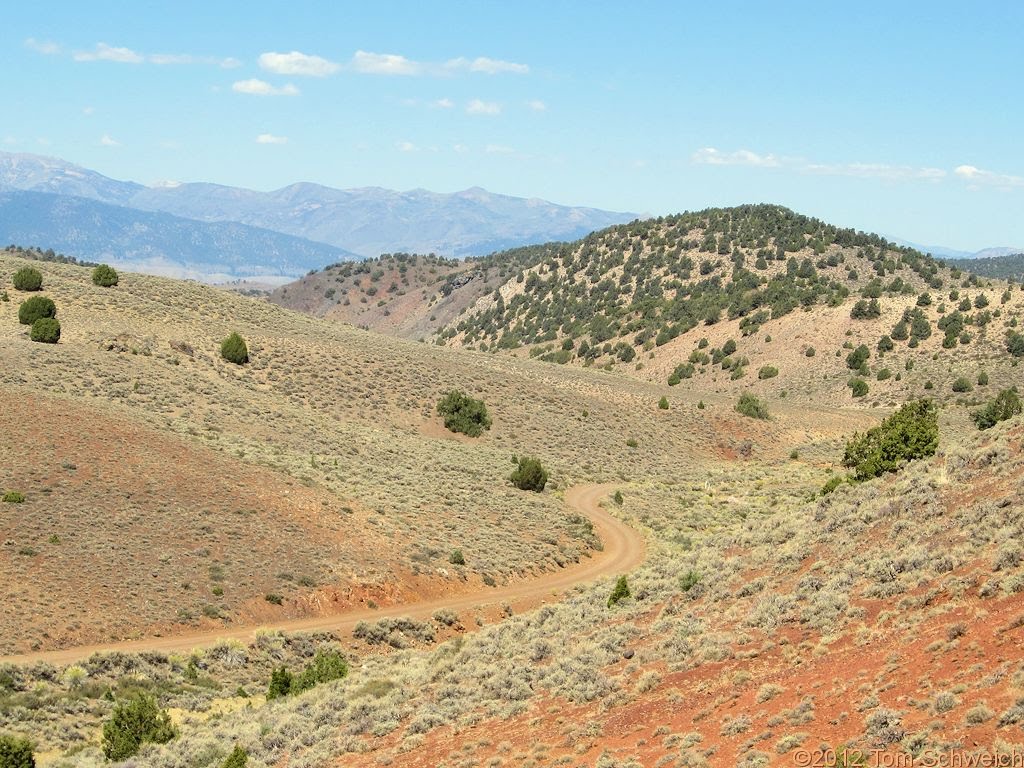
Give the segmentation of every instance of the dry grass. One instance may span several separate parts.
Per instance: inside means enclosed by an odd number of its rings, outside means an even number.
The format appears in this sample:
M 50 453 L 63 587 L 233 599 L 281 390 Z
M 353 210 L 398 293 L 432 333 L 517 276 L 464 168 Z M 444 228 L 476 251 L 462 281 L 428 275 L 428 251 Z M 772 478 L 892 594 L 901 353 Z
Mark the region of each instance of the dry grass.
M 558 490 L 581 479 L 620 482 L 623 504 L 608 507 L 651 534 L 651 559 L 628 577 L 633 597 L 608 609 L 609 582 L 581 588 L 564 601 L 462 634 L 476 617 L 439 615 L 433 627 L 408 627 L 417 648 L 389 647 L 393 627 L 367 628 L 385 638 L 378 645 L 348 644 L 353 674 L 295 699 L 235 708 L 234 686 L 259 687 L 277 657 L 300 658 L 314 642 L 265 637 L 252 649 L 203 654 L 197 683 L 186 659 L 118 659 L 87 671 L 86 680 L 159 679 L 162 702 L 181 711 L 182 737 L 144 752 L 139 765 L 212 765 L 240 742 L 258 766 L 360 765 L 767 765 L 801 745 L 886 742 L 893 750 L 960 745 L 965 728 L 978 743 L 1013 746 L 1024 693 L 1024 665 L 1019 649 L 1024 571 L 1012 543 L 1020 539 L 1024 464 L 1020 418 L 977 434 L 962 407 L 943 411 L 941 454 L 888 477 L 812 499 L 841 455 L 842 437 L 873 422 L 872 412 L 818 410 L 785 398 L 772 403 L 773 421 L 753 423 L 733 413 L 731 395 L 659 386 L 615 375 L 441 349 L 363 333 L 191 285 L 126 274 L 123 293 L 99 292 L 74 267 L 43 266 L 68 333 L 54 349 L 29 344 L 0 304 L 3 396 L 36 398 L 47 387 L 56 413 L 38 424 L 44 433 L 70 421 L 59 409 L 103 416 L 98 434 L 123 434 L 163 455 L 176 444 L 197 463 L 222 461 L 226 471 L 269 474 L 267 489 L 302 491 L 331 518 L 349 503 L 367 536 L 393 541 L 384 560 L 356 546 L 347 556 L 385 583 L 419 569 L 455 589 L 464 577 L 446 561 L 455 544 L 467 555 L 466 580 L 493 574 L 504 580 L 581 555 L 587 544 L 558 501 Z M 74 694 L 76 673 L 42 668 L 4 670 L 19 690 L 0 696 L 0 731 L 27 732 L 66 755 L 57 765 L 98 765 L 97 729 L 109 703 Z M 1 471 L 0 485 L 19 483 L 29 499 L 21 507 L 37 558 L 52 558 L 42 498 L 56 511 L 102 500 L 98 485 L 79 499 L 73 480 L 105 453 L 50 434 L 40 439 L 46 466 Z M 454 385 L 482 396 L 496 416 L 495 427 L 479 441 L 449 439 L 431 413 L 439 393 Z M 554 471 L 555 493 L 523 496 L 505 485 L 512 452 L 538 454 Z M 254 363 L 243 370 L 215 358 L 216 341 L 234 328 L 249 339 Z M 149 345 L 150 354 L 106 351 L 100 343 L 121 333 Z M 133 498 L 110 503 L 111 515 L 138 503 L 143 489 L 115 476 L 106 483 Z M 173 479 L 156 474 L 154 494 L 172 492 Z M 215 527 L 204 534 L 229 544 L 231 527 Z M 191 358 L 169 348 L 171 340 L 193 345 Z M 12 510 L 1 509 L 3 524 L 19 531 Z M 674 407 L 659 411 L 656 400 L 667 391 Z M 69 452 L 75 471 L 54 468 Z M 147 500 L 141 511 L 156 515 L 159 504 Z M 441 640 L 425 648 L 428 628 Z M 229 512 L 233 493 L 217 500 Z

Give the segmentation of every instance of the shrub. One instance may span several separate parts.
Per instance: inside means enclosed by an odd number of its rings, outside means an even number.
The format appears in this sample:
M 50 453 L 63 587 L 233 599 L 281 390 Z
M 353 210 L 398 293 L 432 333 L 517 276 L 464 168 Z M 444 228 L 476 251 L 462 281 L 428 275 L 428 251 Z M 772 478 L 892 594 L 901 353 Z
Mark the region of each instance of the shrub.
M 662 396 L 658 404 L 658 408 L 664 410 L 669 410 L 669 403 L 666 396 Z
M 268 701 L 281 697 L 287 696 L 291 691 L 293 679 L 287 667 L 283 666 L 272 670 L 271 676 L 266 697 Z
M 856 302 L 850 313 L 851 319 L 874 319 L 880 317 L 880 306 L 878 300 L 873 298 L 869 301 L 862 299 Z
M 517 469 L 511 474 L 510 479 L 513 484 L 521 490 L 531 490 L 537 492 L 544 491 L 548 478 L 548 473 L 537 458 L 530 457 L 519 457 Z
M 761 401 L 750 393 L 744 393 L 740 397 L 735 408 L 736 411 L 747 417 L 765 420 L 769 419 L 769 413 L 766 404 Z
M 220 352 L 223 359 L 237 365 L 245 365 L 249 360 L 248 349 L 245 341 L 238 333 L 232 332 L 227 338 L 222 341 Z
M 977 384 L 980 386 L 987 386 L 989 383 L 989 377 L 986 371 L 980 371 L 977 377 Z
M 1024 335 L 1013 331 L 1007 334 L 1006 345 L 1006 349 L 1013 357 L 1024 357 Z
M 805 356 L 811 358 L 809 357 L 814 357 L 816 355 L 816 351 L 814 347 L 808 347 L 805 351 Z
M 59 341 L 61 333 L 61 327 L 59 321 L 54 318 L 47 318 L 43 317 L 34 321 L 30 330 L 30 339 L 35 342 L 54 344 Z
M 117 285 L 119 280 L 118 273 L 111 267 L 105 264 L 101 264 L 94 268 L 92 272 L 92 282 L 96 285 L 102 287 L 112 287 Z
M 33 754 L 33 744 L 26 739 L 7 735 L 0 735 L 0 768 L 35 768 L 35 762 Z
M 42 288 L 42 275 L 37 269 L 30 267 L 23 267 L 16 272 L 13 277 L 13 285 L 17 290 L 26 292 L 37 291 Z
M 2 501 L 8 503 L 22 503 L 26 500 L 24 494 L 18 491 L 13 490 L 9 490 L 2 496 Z
M 997 423 L 1008 419 L 1022 412 L 1022 402 L 1015 389 L 1004 389 L 994 399 L 990 401 L 982 408 L 972 414 L 972 418 L 979 429 L 983 430 L 991 428 Z
M 952 383 L 952 391 L 959 393 L 969 392 L 973 389 L 972 385 L 966 377 L 960 376 Z
M 477 437 L 486 429 L 490 428 L 492 421 L 482 400 L 475 399 L 458 390 L 452 390 L 437 403 L 437 412 L 443 416 L 445 427 L 452 432 L 462 433 L 472 437 Z
M 449 557 L 450 564 L 455 565 L 464 566 L 466 563 L 464 556 L 461 550 L 457 549 L 453 550 Z
M 27 325 L 31 326 L 37 319 L 46 318 L 54 318 L 56 315 L 56 308 L 54 303 L 50 298 L 43 296 L 33 296 L 24 301 L 19 307 L 18 315 L 19 323 L 23 325 Z
M 826 496 L 830 494 L 844 482 L 846 481 L 846 478 L 840 475 L 837 475 L 830 478 L 823 486 L 820 492 L 820 496 Z
M 932 400 L 922 399 L 907 403 L 876 427 L 869 430 L 863 435 L 855 433 L 853 439 L 847 444 L 843 460 L 843 466 L 854 468 L 856 479 L 865 480 L 898 470 L 903 462 L 934 455 L 938 442 L 937 408 Z
M 776 377 L 779 372 L 776 366 L 766 365 L 759 369 L 758 376 L 759 380 L 764 380 Z
M 637 448 L 639 444 L 635 438 L 627 438 L 626 443 L 627 447 L 632 448 Z
M 847 367 L 852 370 L 858 370 L 865 365 L 870 356 L 870 352 L 866 345 L 860 345 L 852 352 L 847 356 L 846 361 Z
M 623 495 L 620 490 L 616 490 L 616 491 L 613 497 L 613 501 L 616 505 L 620 506 L 624 503 L 624 499 Z
M 248 752 L 236 744 L 232 751 L 228 756 L 221 764 L 221 768 L 245 768 L 248 760 Z
M 161 744 L 169 741 L 177 735 L 167 711 L 159 709 L 154 698 L 144 694 L 140 694 L 132 699 L 117 704 L 111 717 L 103 726 L 102 746 L 105 757 L 112 761 L 123 760 L 136 754 L 144 742 L 149 742 Z
M 688 592 L 701 580 L 701 574 L 694 570 L 689 570 L 679 578 L 680 589 L 684 592 Z
M 848 380 L 847 384 L 851 389 L 853 397 L 858 398 L 867 395 L 869 391 L 869 385 L 862 378 L 855 377 Z
M 339 651 L 319 649 L 316 653 L 314 658 L 302 672 L 292 680 L 290 687 L 290 693 L 299 694 L 320 684 L 344 678 L 348 673 L 348 664 Z
M 618 577 L 615 585 L 608 599 L 607 604 L 609 608 L 614 606 L 622 600 L 630 597 L 631 593 L 625 574 Z

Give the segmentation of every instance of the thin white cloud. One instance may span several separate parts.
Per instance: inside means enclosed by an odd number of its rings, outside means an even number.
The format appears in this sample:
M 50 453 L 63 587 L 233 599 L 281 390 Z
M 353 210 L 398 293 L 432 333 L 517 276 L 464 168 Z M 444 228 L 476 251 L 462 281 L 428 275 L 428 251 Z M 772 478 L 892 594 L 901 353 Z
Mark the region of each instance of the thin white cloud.
M 100 41 L 93 51 L 78 51 L 73 54 L 73 59 L 80 62 L 103 61 L 122 63 L 138 64 L 144 61 L 145 57 L 133 50 L 125 47 L 114 47 Z
M 61 53 L 61 46 L 53 41 L 43 40 L 39 40 L 31 37 L 24 40 L 24 46 L 29 49 L 44 55 L 55 55 Z
M 422 66 L 418 63 L 410 60 L 403 56 L 395 54 L 380 54 L 359 50 L 354 54 L 351 64 L 352 68 L 357 72 L 365 74 L 409 76 L 422 74 Z
M 353 56 L 349 68 L 359 73 L 368 74 L 402 76 L 418 76 L 427 75 L 441 77 L 464 73 L 474 73 L 491 75 L 504 74 L 528 74 L 530 70 L 529 65 L 485 57 L 479 57 L 472 59 L 461 57 L 450 59 L 442 63 L 422 62 L 410 59 L 400 54 L 386 53 L 377 53 L 358 50 Z
M 110 62 L 133 64 L 148 63 L 158 65 L 212 65 L 227 69 L 236 68 L 241 65 L 240 61 L 232 57 L 225 58 L 184 53 L 166 53 L 144 54 L 126 47 L 115 47 L 100 41 L 92 51 L 77 51 L 72 54 L 73 61 L 82 62 L 106 61 Z M 54 52 L 59 52 L 59 47 Z
M 488 154 L 509 155 L 514 154 L 515 150 L 511 147 L 505 145 L 493 144 L 487 144 L 484 151 Z
M 241 61 L 232 57 L 222 58 L 207 56 L 198 56 L 190 54 L 152 54 L 145 57 L 147 62 L 158 65 L 185 65 L 198 64 L 219 66 L 224 69 L 232 69 L 241 66 Z
M 237 93 L 262 96 L 293 96 L 299 94 L 299 90 L 292 84 L 286 84 L 283 86 L 275 86 L 265 81 L 254 78 L 246 80 L 236 81 L 232 86 L 232 90 Z
M 527 106 L 532 110 L 537 112 L 541 112 L 546 111 L 547 107 L 544 101 L 536 99 L 527 102 Z
M 501 113 L 501 106 L 494 102 L 488 102 L 478 99 L 474 99 L 467 104 L 466 113 L 474 115 L 496 115 Z
M 460 143 L 456 143 L 452 148 L 456 153 L 463 154 L 469 152 L 469 148 L 467 145 Z
M 288 138 L 284 136 L 279 136 L 268 133 L 258 134 L 255 140 L 258 144 L 280 145 L 288 143 Z
M 448 60 L 444 65 L 444 69 L 453 72 L 466 71 L 491 75 L 507 73 L 518 74 L 529 74 L 529 65 L 483 57 L 478 57 L 472 60 L 461 57 Z
M 86 116 L 92 116 L 95 112 L 95 107 L 91 106 L 87 106 L 82 109 L 82 114 Z
M 103 134 L 99 141 L 100 145 L 107 147 L 116 147 L 121 146 L 120 142 L 114 139 L 108 134 Z
M 825 163 L 813 162 L 797 157 L 785 157 L 772 154 L 761 154 L 745 149 L 726 152 L 713 147 L 705 147 L 691 154 L 691 163 L 721 166 L 741 166 L 767 168 L 783 168 L 807 174 L 873 179 L 895 182 L 920 181 L 938 183 L 948 176 L 947 172 L 941 168 L 879 163 Z
M 17 138 L 11 135 L 7 135 L 2 140 L 3 144 L 8 145 L 15 145 L 19 143 Z
M 292 51 L 288 53 L 268 52 L 261 54 L 258 60 L 259 66 L 266 71 L 284 75 L 295 75 L 317 77 L 323 77 L 334 74 L 340 69 L 340 65 L 319 56 L 306 54 L 296 51 Z
M 893 181 L 939 181 L 947 176 L 945 171 L 937 168 L 871 163 L 826 164 L 806 163 L 800 169 L 813 174 L 842 176 L 860 178 L 872 178 Z
M 719 165 L 737 165 L 763 167 L 779 167 L 780 161 L 773 155 L 761 155 L 745 149 L 738 150 L 731 152 L 723 152 L 713 147 L 706 147 L 698 150 L 691 155 L 691 161 L 696 164 Z
M 447 98 L 443 98 L 435 101 L 434 105 L 440 108 L 449 109 L 453 107 L 454 103 L 451 99 Z
M 414 143 L 407 141 L 401 141 L 396 143 L 396 148 L 401 152 L 408 153 L 418 151 L 418 147 Z
M 992 186 L 1004 188 L 1011 188 L 1024 187 L 1024 177 L 998 173 L 981 169 L 975 166 L 965 164 L 954 168 L 954 174 L 958 177 L 968 181 L 972 187 L 985 186 Z

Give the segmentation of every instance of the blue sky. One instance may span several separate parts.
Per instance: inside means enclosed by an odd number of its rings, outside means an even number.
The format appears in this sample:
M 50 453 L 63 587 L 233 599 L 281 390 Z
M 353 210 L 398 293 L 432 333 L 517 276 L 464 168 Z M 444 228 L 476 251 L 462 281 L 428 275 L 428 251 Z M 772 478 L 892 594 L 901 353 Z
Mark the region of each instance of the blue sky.
M 306 180 L 337 187 L 367 186 L 452 191 L 476 185 L 501 193 L 652 214 L 747 202 L 777 202 L 842 225 L 968 250 L 994 245 L 1024 246 L 1024 101 L 1022 97 L 1024 2 L 569 3 L 520 1 L 504 3 L 183 2 L 15 3 L 4 12 L 2 150 L 59 156 L 113 177 L 152 183 L 165 180 L 208 181 L 267 190 Z

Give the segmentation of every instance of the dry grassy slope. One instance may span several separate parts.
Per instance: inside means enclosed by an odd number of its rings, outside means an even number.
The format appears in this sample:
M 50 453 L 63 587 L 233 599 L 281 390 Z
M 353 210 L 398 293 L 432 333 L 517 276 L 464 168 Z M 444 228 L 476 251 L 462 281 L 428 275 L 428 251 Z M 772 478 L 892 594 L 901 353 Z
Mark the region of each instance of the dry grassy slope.
M 574 356 L 572 364 L 614 368 L 653 382 L 665 382 L 677 365 L 686 362 L 702 337 L 709 340 L 711 349 L 733 338 L 740 345 L 736 356 L 748 358 L 745 376 L 732 381 L 729 372 L 710 365 L 696 380 L 683 382 L 682 386 L 732 395 L 749 388 L 773 397 L 783 393 L 806 402 L 835 405 L 854 404 L 846 383 L 850 377 L 844 344 L 866 344 L 873 351 L 869 381 L 873 392 L 857 404 L 892 406 L 924 392 L 925 382 L 932 381 L 934 396 L 949 400 L 951 383 L 963 374 L 973 381 L 982 369 L 989 375 L 993 387 L 1010 385 L 1020 379 L 1003 345 L 1007 324 L 1024 319 L 1024 291 L 1013 289 L 1008 305 L 999 303 L 1007 283 L 983 278 L 979 285 L 968 285 L 966 276 L 941 267 L 936 274 L 944 286 L 936 290 L 907 265 L 900 266 L 901 252 L 894 247 L 887 252 L 896 268 L 880 279 L 884 287 L 899 279 L 913 292 L 905 295 L 883 292 L 881 318 L 853 321 L 849 315 L 863 288 L 879 276 L 861 248 L 831 244 L 818 252 L 809 246 L 785 254 L 785 260 L 768 259 L 760 270 L 755 264 L 761 246 L 736 246 L 748 270 L 767 281 L 786 273 L 788 258 L 812 263 L 822 280 L 849 288 L 850 296 L 835 307 L 819 303 L 805 311 L 798 309 L 764 323 L 756 333 L 744 338 L 740 317 L 708 325 L 701 323 L 667 343 L 655 345 L 653 336 L 644 345 L 636 341 L 641 310 L 629 311 L 641 281 L 671 286 L 679 262 L 690 259 L 694 266 L 680 285 L 691 286 L 716 275 L 729 285 L 733 255 L 702 251 L 698 246 L 709 230 L 699 227 L 682 231 L 668 222 L 642 226 L 630 225 L 609 229 L 573 245 L 564 258 L 543 260 L 525 271 L 525 281 L 512 278 L 497 291 L 480 297 L 448 331 L 460 329 L 445 341 L 454 347 L 492 348 L 505 333 L 525 332 L 532 322 L 551 314 L 550 298 L 537 299 L 529 290 L 531 277 L 564 288 L 583 284 L 587 293 L 608 279 L 616 286 L 615 303 L 622 329 L 602 346 L 631 345 L 637 357 L 628 363 L 618 361 L 614 351 L 586 360 Z M 974 338 L 969 345 L 949 350 L 942 349 L 942 332 L 936 328 L 941 304 L 950 314 L 965 296 L 972 301 L 980 294 L 985 294 L 996 317 L 984 331 L 969 326 Z M 914 308 L 918 294 L 928 291 L 935 301 L 923 309 L 932 324 L 932 336 L 915 349 L 897 341 L 895 351 L 879 357 L 874 349 L 881 335 L 891 333 L 906 307 Z M 503 353 L 522 357 L 557 352 L 566 336 L 564 325 L 546 342 L 531 342 Z M 620 251 L 651 266 L 644 272 L 623 277 L 625 266 L 614 254 Z M 499 309 L 498 293 L 506 312 L 503 322 L 491 323 L 489 333 L 480 333 L 477 320 Z M 756 376 L 765 364 L 779 368 L 779 377 L 761 383 Z M 894 377 L 884 381 L 873 380 L 882 368 L 889 368 Z M 593 344 L 585 322 L 583 334 L 575 340 L 587 339 Z M 670 300 L 678 291 L 668 286 L 664 296 Z M 706 276 L 699 267 L 703 262 L 713 266 Z M 818 352 L 813 358 L 803 355 L 809 346 Z M 477 332 L 461 330 L 467 319 Z M 907 360 L 913 361 L 914 371 L 906 371 Z M 948 298 L 952 290 L 960 292 L 956 300 Z M 769 250 L 774 251 L 775 241 L 768 239 Z
M 885 765 L 903 755 L 1004 752 L 1024 749 L 1024 598 L 1024 560 L 1019 543 L 1024 530 L 1024 425 L 1020 417 L 983 434 L 966 428 L 961 410 L 944 413 L 940 453 L 893 475 L 808 501 L 816 475 L 802 463 L 729 462 L 682 470 L 672 479 L 623 485 L 622 515 L 653 535 L 652 558 L 628 577 L 634 596 L 612 610 L 606 604 L 610 583 L 433 649 L 361 657 L 347 680 L 292 699 L 186 728 L 179 740 L 146 754 L 146 764 L 169 768 L 196 754 L 221 756 L 237 742 L 249 749 L 253 765 L 423 766 L 508 765 L 647 766 L 789 765 L 801 761 L 794 750 L 851 744 L 865 752 L 886 750 Z M 81 766 L 94 764 L 88 749 L 79 756 Z M 696 574 L 685 591 L 681 575 Z
M 413 343 L 329 323 L 195 284 L 126 273 L 113 290 L 94 287 L 85 268 L 35 262 L 44 275 L 44 292 L 56 301 L 64 332 L 57 346 L 30 343 L 15 316 L 23 295 L 8 288 L 12 301 L 0 304 L 0 383 L 5 401 L 21 400 L 49 413 L 26 437 L 44 441 L 44 465 L 17 440 L 6 441 L 1 486 L 24 485 L 26 504 L 0 508 L 7 543 L 0 553 L 8 574 L 53 557 L 102 559 L 102 552 L 47 543 L 53 533 L 62 541 L 106 498 L 89 537 L 96 547 L 120 541 L 136 564 L 137 588 L 105 603 L 108 609 L 62 618 L 52 607 L 103 588 L 105 569 L 86 569 L 57 577 L 45 591 L 51 615 L 43 638 L 28 618 L 40 596 L 25 595 L 5 637 L 9 650 L 128 634 L 177 621 L 200 622 L 208 604 L 237 621 L 309 609 L 308 587 L 296 583 L 306 575 L 340 603 L 475 588 L 486 574 L 500 583 L 580 558 L 591 544 L 552 494 L 521 494 L 507 484 L 511 453 L 538 454 L 552 470 L 554 488 L 580 479 L 668 478 L 697 463 L 745 450 L 766 458 L 785 456 L 791 447 L 851 431 L 871 420 L 856 414 L 830 416 L 808 428 L 801 413 L 778 408 L 780 431 L 751 424 L 732 412 L 730 401 L 711 398 L 705 411 L 695 409 L 696 395 L 673 393 L 671 411 L 655 408 L 666 388 L 631 379 Z M 494 413 L 495 427 L 478 441 L 449 439 L 432 410 L 440 394 L 455 386 L 483 397 Z M 156 466 L 136 475 L 118 463 L 102 474 L 89 470 L 88 488 L 65 483 L 53 460 L 84 466 L 110 460 L 118 449 L 129 455 L 155 452 Z M 225 459 L 217 472 L 247 480 L 225 484 L 204 504 L 182 487 L 209 488 L 202 451 L 215 451 Z M 249 340 L 252 362 L 243 369 L 226 363 L 217 354 L 218 342 L 234 329 Z M 317 527 L 307 540 L 336 542 L 328 552 L 290 553 L 274 544 L 289 541 L 290 525 Z M 105 434 L 107 459 L 79 436 L 90 423 L 114 430 Z M 300 523 L 288 522 L 290 488 L 301 488 L 309 500 Z M 269 542 L 253 542 L 241 515 L 256 511 Z M 119 514 L 138 517 L 139 534 L 122 542 Z M 5 256 L 0 261 L 3 282 L 25 262 Z M 464 551 L 467 568 L 452 568 L 447 558 L 455 547 Z M 267 590 L 284 595 L 281 609 L 261 600 Z M 60 530 L 46 519 L 48 509 L 63 515 Z M 167 564 L 150 568 L 166 549 L 173 552 Z M 75 439 L 66 450 L 55 438 L 63 432 Z M 154 599 L 144 579 L 165 592 Z M 211 555 L 185 555 L 209 548 Z
M 360 263 L 332 265 L 272 291 L 267 299 L 274 304 L 308 314 L 403 338 L 420 339 L 428 337 L 441 327 L 454 321 L 481 297 L 503 283 L 507 277 L 502 270 L 483 270 L 473 262 L 429 257 L 415 254 L 400 258 L 386 255 Z
M 879 354 L 877 347 L 880 336 L 890 334 L 906 308 L 915 308 L 916 296 L 879 298 L 882 314 L 876 320 L 851 320 L 852 299 L 837 307 L 817 307 L 809 312 L 798 311 L 766 323 L 756 335 L 743 337 L 738 319 L 692 329 L 657 349 L 635 375 L 653 382 L 666 382 L 676 366 L 687 361 L 702 339 L 708 339 L 707 352 L 731 339 L 737 341 L 737 356 L 749 359 L 744 377 L 733 380 L 729 371 L 713 365 L 699 366 L 693 378 L 682 380 L 678 387 L 735 396 L 747 390 L 771 402 L 781 398 L 831 407 L 863 406 L 893 408 L 910 399 L 927 396 L 944 403 L 974 404 L 993 397 L 1002 387 L 1019 386 L 1024 374 L 1005 348 L 1005 322 L 1024 319 L 1024 292 L 1015 290 L 1009 303 L 1001 307 L 1002 318 L 994 321 L 983 333 L 976 333 L 970 344 L 944 350 L 942 334 L 933 326 L 942 316 L 935 305 L 921 308 L 933 324 L 932 336 L 911 349 L 906 342 L 895 342 L 896 349 Z M 857 373 L 849 369 L 845 360 L 852 350 L 862 344 L 870 348 L 869 375 L 864 378 L 870 388 L 866 397 L 855 398 L 847 384 Z M 1003 287 L 959 291 L 972 298 L 982 292 L 997 300 Z M 972 390 L 963 394 L 952 391 L 952 384 L 962 376 L 972 384 Z M 778 368 L 778 376 L 760 381 L 758 373 L 764 365 Z M 978 387 L 978 377 L 984 371 L 990 383 Z M 892 376 L 879 381 L 878 373 L 887 369 Z M 807 348 L 814 348 L 814 357 L 807 357 Z

